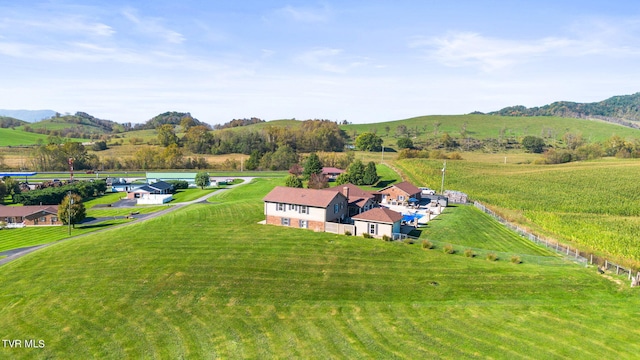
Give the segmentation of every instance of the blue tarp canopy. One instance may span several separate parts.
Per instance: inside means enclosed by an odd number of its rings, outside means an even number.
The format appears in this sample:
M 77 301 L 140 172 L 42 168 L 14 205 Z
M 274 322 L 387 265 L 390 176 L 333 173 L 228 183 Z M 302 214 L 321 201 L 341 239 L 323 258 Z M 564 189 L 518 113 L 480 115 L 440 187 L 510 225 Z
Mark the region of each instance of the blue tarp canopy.
M 411 197 L 409 200 L 409 202 L 418 202 L 419 200 L 415 198 Z

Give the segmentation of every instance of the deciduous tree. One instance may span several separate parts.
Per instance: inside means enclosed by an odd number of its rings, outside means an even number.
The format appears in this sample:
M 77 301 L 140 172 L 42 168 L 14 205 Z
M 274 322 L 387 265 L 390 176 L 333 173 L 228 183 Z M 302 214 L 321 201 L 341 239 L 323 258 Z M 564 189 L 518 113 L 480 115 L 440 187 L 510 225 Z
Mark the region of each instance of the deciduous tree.
M 210 176 L 208 172 L 198 172 L 195 178 L 195 182 L 197 186 L 201 187 L 201 190 L 210 185 Z
M 72 193 L 64 197 L 58 208 L 58 217 L 64 225 L 69 225 L 69 219 L 71 224 L 75 229 L 75 225 L 85 219 L 86 215 L 86 210 L 85 206 L 82 202 L 82 198 L 78 194 Z

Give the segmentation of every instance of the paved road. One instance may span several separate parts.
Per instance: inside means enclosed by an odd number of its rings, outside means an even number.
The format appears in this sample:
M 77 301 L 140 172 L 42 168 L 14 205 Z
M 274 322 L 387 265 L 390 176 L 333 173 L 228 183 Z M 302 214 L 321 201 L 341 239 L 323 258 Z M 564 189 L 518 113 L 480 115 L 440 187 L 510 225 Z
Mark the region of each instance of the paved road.
M 40 249 L 60 242 L 79 237 L 97 233 L 104 231 L 131 225 L 132 224 L 137 223 L 161 216 L 189 205 L 205 201 L 209 198 L 219 193 L 226 191 L 231 188 L 248 184 L 255 178 L 253 177 L 235 177 L 235 178 L 244 180 L 243 183 L 228 186 L 228 187 L 211 192 L 204 196 L 192 201 L 172 204 L 164 210 L 148 214 L 133 221 L 126 223 L 113 226 L 100 230 L 84 234 L 71 237 L 54 242 L 41 245 L 9 250 L 4 252 L 0 252 L 0 256 L 8 256 L 5 258 L 0 259 L 0 265 L 2 265 Z

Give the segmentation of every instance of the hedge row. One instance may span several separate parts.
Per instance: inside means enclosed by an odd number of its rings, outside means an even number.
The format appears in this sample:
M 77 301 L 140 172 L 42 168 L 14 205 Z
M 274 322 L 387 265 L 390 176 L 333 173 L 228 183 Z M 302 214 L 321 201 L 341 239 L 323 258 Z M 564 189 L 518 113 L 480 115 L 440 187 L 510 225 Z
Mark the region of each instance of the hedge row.
M 82 197 L 83 201 L 96 196 L 105 192 L 107 187 L 105 180 L 99 180 L 97 181 L 81 181 L 59 187 L 51 187 L 43 189 L 27 191 L 13 196 L 14 203 L 20 203 L 24 205 L 57 205 L 61 203 L 63 199 L 68 193 L 70 191 Z

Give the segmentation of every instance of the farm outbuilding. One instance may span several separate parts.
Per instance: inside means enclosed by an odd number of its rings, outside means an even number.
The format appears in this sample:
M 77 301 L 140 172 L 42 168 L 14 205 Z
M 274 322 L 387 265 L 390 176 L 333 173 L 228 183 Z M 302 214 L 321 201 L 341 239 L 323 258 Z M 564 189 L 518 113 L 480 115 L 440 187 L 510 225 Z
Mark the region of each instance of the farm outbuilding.
M 178 180 L 187 181 L 191 185 L 195 185 L 195 178 L 198 173 L 192 172 L 146 172 L 146 178 L 148 183 L 154 183 L 160 181 L 165 181 Z

